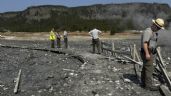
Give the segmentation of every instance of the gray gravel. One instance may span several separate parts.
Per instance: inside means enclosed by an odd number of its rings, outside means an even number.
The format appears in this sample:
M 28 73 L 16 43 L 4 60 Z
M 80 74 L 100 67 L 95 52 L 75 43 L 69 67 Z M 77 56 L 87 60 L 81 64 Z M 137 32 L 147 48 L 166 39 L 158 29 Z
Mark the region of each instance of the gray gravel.
M 21 80 L 19 88 L 19 92 L 14 95 L 19 96 L 161 96 L 159 92 L 152 92 L 141 88 L 133 70 L 133 64 L 122 64 L 115 61 L 116 60 L 110 61 L 105 58 L 104 54 L 99 55 L 91 53 L 91 41 L 75 41 L 69 42 L 70 49 L 66 51 L 72 51 L 72 53 L 82 56 L 85 61 L 84 64 L 77 59 L 73 57 L 66 54 L 60 54 L 35 50 L 24 49 L 14 48 L 6 48 L 0 47 L 0 96 L 14 96 L 13 90 L 15 85 L 14 80 L 17 76 L 19 69 L 22 69 Z M 14 46 L 12 45 L 32 47 L 37 48 L 49 48 L 49 41 L 11 41 L 1 40 L 0 44 L 9 45 Z M 127 40 L 123 41 L 115 41 L 119 50 L 119 45 L 126 45 L 134 42 L 138 44 L 135 40 Z M 65 48 L 60 50 L 66 50 Z

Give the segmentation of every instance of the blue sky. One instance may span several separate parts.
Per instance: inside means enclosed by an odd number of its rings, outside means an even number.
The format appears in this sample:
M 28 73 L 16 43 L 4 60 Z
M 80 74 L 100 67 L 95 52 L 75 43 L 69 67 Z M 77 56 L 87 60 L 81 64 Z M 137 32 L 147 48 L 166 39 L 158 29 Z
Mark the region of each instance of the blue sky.
M 120 3 L 135 2 L 146 2 L 151 3 L 155 2 L 160 3 L 166 3 L 170 5 L 171 5 L 171 0 L 0 0 L 0 13 L 4 12 L 13 11 L 20 11 L 25 9 L 30 6 L 41 5 L 62 5 L 71 7 L 80 6 L 88 5 L 97 4 L 101 4 L 116 3 Z

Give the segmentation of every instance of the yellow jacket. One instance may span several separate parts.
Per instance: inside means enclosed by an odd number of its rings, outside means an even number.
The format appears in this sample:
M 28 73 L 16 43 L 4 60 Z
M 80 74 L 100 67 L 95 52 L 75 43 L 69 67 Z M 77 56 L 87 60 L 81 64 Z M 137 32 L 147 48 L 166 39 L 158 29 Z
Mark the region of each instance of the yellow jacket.
M 52 30 L 50 33 L 49 39 L 51 40 L 55 40 L 56 38 L 56 36 L 54 32 Z

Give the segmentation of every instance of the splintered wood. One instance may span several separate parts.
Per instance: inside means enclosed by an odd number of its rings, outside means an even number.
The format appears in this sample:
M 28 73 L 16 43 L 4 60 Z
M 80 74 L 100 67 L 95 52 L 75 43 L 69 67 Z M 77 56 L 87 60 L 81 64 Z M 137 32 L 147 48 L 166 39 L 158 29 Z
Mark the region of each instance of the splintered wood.
M 169 89 L 171 90 L 171 82 L 166 69 L 164 66 L 164 64 L 163 60 L 161 56 L 161 52 L 160 54 L 161 49 L 159 48 L 157 48 L 157 54 L 159 61 L 160 62 L 156 64 L 159 66 L 159 67 L 161 71 L 163 76 L 164 76 L 166 83 Z
M 15 83 L 14 93 L 16 94 L 18 91 L 19 84 L 21 75 L 21 70 L 20 68 L 18 75 L 16 79 L 16 85 Z

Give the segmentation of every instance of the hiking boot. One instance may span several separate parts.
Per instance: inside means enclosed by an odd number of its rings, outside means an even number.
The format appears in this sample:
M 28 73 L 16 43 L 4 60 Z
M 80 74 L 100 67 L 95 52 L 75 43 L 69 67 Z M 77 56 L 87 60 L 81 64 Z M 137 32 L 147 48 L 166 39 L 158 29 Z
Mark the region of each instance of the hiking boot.
M 145 87 L 145 89 L 152 91 L 159 91 L 159 86 L 148 86 L 150 87 Z

